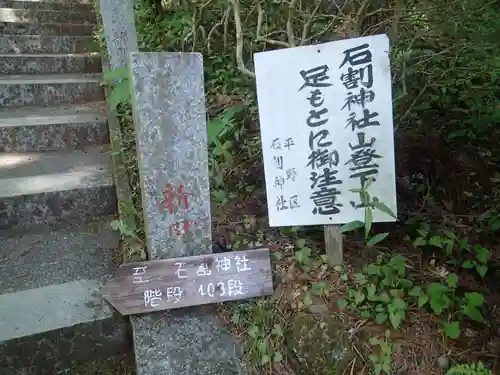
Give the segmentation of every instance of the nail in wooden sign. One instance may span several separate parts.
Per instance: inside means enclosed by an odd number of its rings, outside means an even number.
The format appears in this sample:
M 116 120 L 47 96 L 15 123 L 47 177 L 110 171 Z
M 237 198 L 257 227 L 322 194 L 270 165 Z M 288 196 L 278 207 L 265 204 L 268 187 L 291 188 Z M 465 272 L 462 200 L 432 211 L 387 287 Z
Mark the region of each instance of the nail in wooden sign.
M 109 281 L 103 286 L 103 297 L 123 315 L 128 315 L 236 300 L 269 295 L 273 293 L 272 275 L 268 249 L 251 250 L 212 254 L 124 264 L 120 266 L 114 278 Z

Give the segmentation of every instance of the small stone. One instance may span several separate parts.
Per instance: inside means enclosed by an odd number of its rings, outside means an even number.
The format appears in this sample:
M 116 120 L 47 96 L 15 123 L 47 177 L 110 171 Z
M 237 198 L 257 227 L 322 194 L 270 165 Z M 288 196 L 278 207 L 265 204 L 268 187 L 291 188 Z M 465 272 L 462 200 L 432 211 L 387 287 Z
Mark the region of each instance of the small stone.
M 438 358 L 438 364 L 441 369 L 447 369 L 449 366 L 449 358 L 447 356 L 443 355 Z

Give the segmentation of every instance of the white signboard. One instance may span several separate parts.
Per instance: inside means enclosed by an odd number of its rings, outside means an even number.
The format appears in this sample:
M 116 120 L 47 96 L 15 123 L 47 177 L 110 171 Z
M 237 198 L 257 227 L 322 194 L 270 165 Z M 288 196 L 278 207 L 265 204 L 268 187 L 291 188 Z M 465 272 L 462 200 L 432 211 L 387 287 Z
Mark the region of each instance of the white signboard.
M 395 182 L 395 173 L 391 81 L 388 39 L 386 35 L 376 35 L 315 45 L 264 52 L 255 54 L 255 66 L 261 134 L 264 160 L 269 219 L 271 226 L 317 225 L 340 224 L 356 220 L 364 221 L 364 208 L 358 194 L 349 189 L 358 189 L 371 177 L 373 182 L 367 191 L 391 209 L 396 214 L 397 208 Z M 395 221 L 390 215 L 374 209 L 373 221 Z

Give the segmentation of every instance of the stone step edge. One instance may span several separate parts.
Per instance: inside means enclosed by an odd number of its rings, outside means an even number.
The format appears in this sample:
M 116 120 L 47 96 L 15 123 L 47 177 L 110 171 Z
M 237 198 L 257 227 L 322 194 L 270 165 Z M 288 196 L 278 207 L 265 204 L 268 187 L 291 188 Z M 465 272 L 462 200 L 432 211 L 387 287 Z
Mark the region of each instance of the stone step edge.
M 55 14 L 59 13 L 72 14 L 87 14 L 91 15 L 95 18 L 95 13 L 91 10 L 62 10 L 40 9 L 18 8 L 6 7 L 1 5 L 3 4 L 0 1 L 0 22 L 4 22 L 13 23 L 17 22 L 22 23 L 29 21 L 16 20 L 4 19 L 1 18 L 2 14 L 1 15 L 2 11 L 6 11 L 8 10 L 13 12 L 3 12 L 4 13 L 26 12 L 31 13 L 35 12 L 40 13 L 48 13 Z M 6 13 L 5 16 L 9 16 Z M 75 24 L 81 24 L 80 22 Z M 52 22 L 47 22 L 50 23 Z M 83 23 L 86 24 L 88 23 Z
M 114 185 L 112 174 L 109 170 L 105 169 L 100 170 L 101 166 L 96 166 L 94 173 L 78 171 L 45 175 L 22 177 L 0 179 L 0 183 L 2 187 L 0 190 L 0 199 L 6 199 L 21 196 L 37 195 L 47 193 L 89 189 L 100 187 L 110 187 Z M 52 185 L 47 183 L 47 180 L 64 182 L 64 185 Z M 23 185 L 23 190 L 18 189 Z
M 29 3 L 38 2 L 47 3 L 66 4 L 78 4 L 87 5 L 92 4 L 91 0 L 84 1 L 80 0 L 11 0 L 13 1 L 23 3 Z
M 34 34 L 2 34 L 1 33 L 0 38 L 6 38 L 10 39 L 17 38 L 27 38 L 25 39 L 32 38 L 60 38 L 64 37 L 69 38 L 82 38 L 91 39 L 95 38 L 91 35 L 56 35 Z
M 17 111 L 9 108 L 0 112 L 0 128 L 5 128 L 39 126 L 66 124 L 73 124 L 103 122 L 107 122 L 107 116 L 106 112 L 79 105 L 67 106 L 54 106 L 42 108 L 32 107 L 27 110 L 23 108 L 17 108 Z M 44 112 L 40 113 L 42 109 Z M 44 113 L 46 111 L 51 113 Z
M 20 53 L 0 53 L 0 58 L 62 58 L 66 57 L 71 58 L 100 58 L 100 52 L 80 52 L 78 53 Z
M 29 28 L 33 26 L 43 29 L 50 28 L 56 28 L 59 30 L 56 32 L 62 32 L 63 34 L 59 34 L 55 34 L 51 32 L 44 32 L 41 34 L 48 37 L 67 36 L 73 36 L 70 34 L 65 34 L 64 33 L 68 32 L 68 28 L 70 29 L 73 27 L 80 27 L 90 29 L 90 33 L 84 36 L 93 36 L 93 32 L 97 26 L 96 24 L 76 23 L 47 23 L 43 22 L 41 23 L 19 22 L 0 22 L 0 30 L 3 30 L 3 35 L 18 35 L 22 36 L 31 34 L 20 34 L 16 32 L 19 27 Z M 6 28 L 10 25 L 15 25 L 14 34 L 9 29 L 6 33 L 3 29 Z
M 0 198 L 7 199 L 22 196 L 29 196 L 47 193 L 89 189 L 114 186 L 110 145 L 89 147 L 83 151 L 57 152 L 9 152 L 0 154 L 0 171 L 4 176 L 0 181 Z M 25 162 L 33 164 L 24 168 L 25 175 L 16 174 L 15 164 Z M 9 175 L 8 167 L 11 162 L 14 168 L 9 169 L 15 173 Z M 7 171 L 2 171 L 3 167 Z
M 16 85 L 23 84 L 21 85 L 32 84 L 50 84 L 93 83 L 100 83 L 102 80 L 102 73 L 89 74 L 85 74 L 44 74 L 30 75 L 28 74 L 0 75 L 0 85 Z
M 63 49 L 69 52 L 60 52 L 63 53 L 80 53 L 78 52 L 73 52 L 76 48 L 74 47 L 78 44 L 81 50 L 88 50 L 94 42 L 92 35 L 57 35 L 29 34 L 22 35 L 9 33 L 0 35 L 0 43 L 2 46 L 3 53 L 9 53 L 16 54 L 29 53 L 34 55 L 48 53 L 58 53 L 58 49 Z M 45 52 L 47 51 L 54 51 L 52 52 Z
M 113 311 L 102 298 L 100 293 L 102 282 L 94 280 L 76 280 L 71 282 L 0 295 L 0 321 L 5 322 L 0 330 L 0 343 L 11 340 L 86 323 L 113 317 Z

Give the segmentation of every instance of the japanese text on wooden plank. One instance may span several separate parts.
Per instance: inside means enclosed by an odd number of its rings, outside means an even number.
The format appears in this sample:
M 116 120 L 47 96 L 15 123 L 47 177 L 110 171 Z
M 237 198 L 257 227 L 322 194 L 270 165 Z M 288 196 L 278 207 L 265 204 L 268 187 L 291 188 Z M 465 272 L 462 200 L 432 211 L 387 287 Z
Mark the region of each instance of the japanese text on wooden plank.
M 272 294 L 273 290 L 271 269 L 268 249 L 252 250 L 213 254 L 137 263 L 124 264 L 118 270 L 114 278 L 105 285 L 105 298 L 123 315 L 142 313 L 233 300 L 255 297 Z
M 396 202 L 391 82 L 388 39 L 384 34 L 315 45 L 264 52 L 255 54 L 255 61 L 260 122 L 264 160 L 270 226 L 315 225 L 340 224 L 364 219 L 364 207 L 359 198 L 359 193 L 351 190 L 365 187 L 368 179 L 373 181 L 368 191 L 396 213 Z M 395 221 L 393 217 L 376 209 L 373 221 Z

